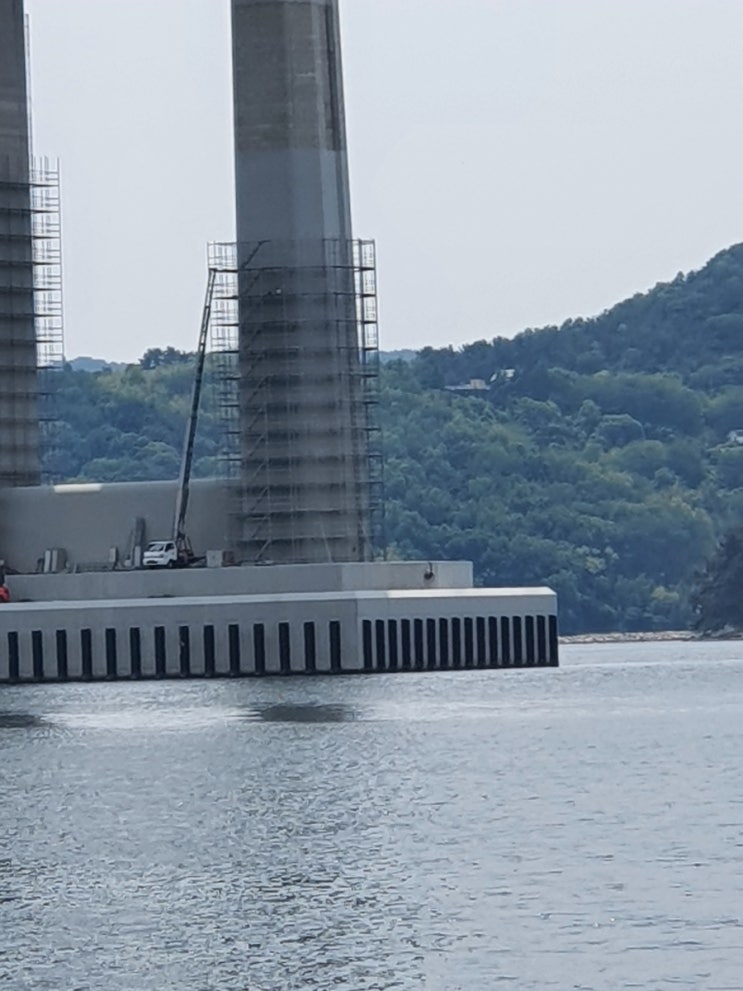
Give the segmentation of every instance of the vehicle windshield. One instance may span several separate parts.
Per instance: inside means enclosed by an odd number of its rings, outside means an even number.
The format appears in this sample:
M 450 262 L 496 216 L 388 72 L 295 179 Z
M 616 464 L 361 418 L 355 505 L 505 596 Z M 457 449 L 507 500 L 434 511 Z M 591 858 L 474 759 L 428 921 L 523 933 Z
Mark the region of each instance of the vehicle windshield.
M 148 545 L 146 552 L 160 552 L 166 550 L 166 543 L 161 541 L 159 542 L 153 542 Z

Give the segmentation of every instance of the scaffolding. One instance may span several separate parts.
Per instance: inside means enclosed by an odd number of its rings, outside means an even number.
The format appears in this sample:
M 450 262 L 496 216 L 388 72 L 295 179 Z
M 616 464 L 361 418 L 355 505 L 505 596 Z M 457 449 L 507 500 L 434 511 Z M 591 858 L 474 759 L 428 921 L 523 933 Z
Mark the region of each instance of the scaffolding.
M 46 160 L 28 165 L 16 162 L 0 176 L 0 417 L 4 426 L 0 442 L 0 485 L 38 485 L 40 478 L 41 423 L 51 419 L 50 387 L 43 370 L 61 365 L 61 273 L 59 217 L 59 171 Z
M 216 403 L 221 429 L 221 441 L 219 455 L 220 477 L 237 480 L 240 476 L 238 339 L 239 333 L 238 304 L 237 247 L 235 243 L 216 242 L 208 244 L 208 268 L 215 273 L 215 278 L 210 326 L 211 378 L 216 390 Z
M 378 415 L 378 337 L 375 247 L 373 241 L 329 241 L 322 244 L 322 260 L 300 258 L 287 267 L 287 246 L 265 241 L 253 245 L 211 244 L 208 264 L 217 273 L 210 340 L 222 426 L 222 474 L 241 483 L 234 488 L 240 497 L 233 514 L 237 542 L 245 560 L 270 561 L 280 542 L 291 546 L 294 559 L 301 560 L 303 542 L 321 540 L 327 547 L 328 560 L 356 526 L 364 559 L 380 555 L 384 548 L 383 463 Z
M 62 249 L 60 179 L 59 162 L 41 157 L 34 160 L 31 175 L 31 202 L 34 281 L 34 314 L 38 369 L 61 369 L 64 361 L 64 330 L 62 288 Z
M 33 269 L 34 319 L 38 376 L 40 442 L 41 446 L 42 481 L 49 482 L 54 481 L 47 466 L 55 446 L 55 426 L 57 415 L 55 399 L 57 374 L 64 368 L 64 332 L 60 169 L 58 160 L 46 158 L 35 158 L 32 163 L 30 178 L 31 228 Z
M 363 419 L 362 428 L 367 440 L 368 461 L 369 509 L 371 529 L 371 539 L 374 555 L 383 557 L 386 551 L 384 480 L 384 463 L 381 428 L 379 416 L 379 371 L 380 367 L 379 348 L 376 246 L 374 240 L 359 240 L 353 242 L 353 257 L 360 368 L 363 379 Z

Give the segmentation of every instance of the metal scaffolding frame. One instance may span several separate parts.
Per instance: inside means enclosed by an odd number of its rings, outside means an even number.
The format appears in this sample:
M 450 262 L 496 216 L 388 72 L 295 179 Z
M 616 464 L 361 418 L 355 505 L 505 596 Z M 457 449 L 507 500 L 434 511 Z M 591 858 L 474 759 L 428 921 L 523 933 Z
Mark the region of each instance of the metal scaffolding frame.
M 60 173 L 58 161 L 46 158 L 34 159 L 31 174 L 31 233 L 33 245 L 34 289 L 34 314 L 38 365 L 39 369 L 60 369 L 64 360 L 64 328 L 62 286 L 62 247 Z
M 0 454 L 0 477 L 5 485 L 34 485 L 40 481 L 40 449 L 48 439 L 47 425 L 52 418 L 51 384 L 46 372 L 61 367 L 63 354 L 61 282 L 61 242 L 58 165 L 46 159 L 30 162 L 28 168 L 16 168 L 14 175 L 0 180 L 0 333 L 0 400 L 4 425 Z
M 0 484 L 4 486 L 29 485 L 38 483 L 38 420 L 36 354 L 33 327 L 33 297 L 30 226 L 30 201 L 28 177 L 19 169 L 0 171 L 0 417 L 3 423 L 0 438 Z
M 379 416 L 379 371 L 380 367 L 379 348 L 376 246 L 374 241 L 358 239 L 353 243 L 353 257 L 360 367 L 364 383 L 363 395 L 364 399 L 362 429 L 367 438 L 369 501 L 372 546 L 375 556 L 384 556 L 386 549 L 384 480 L 384 463 L 381 428 Z
M 269 438 L 282 414 L 281 405 L 292 401 L 292 387 L 300 388 L 294 370 L 284 380 L 271 356 L 296 351 L 298 313 L 317 323 L 317 290 L 308 291 L 306 273 L 317 276 L 318 284 L 331 286 L 335 304 L 330 306 L 330 320 L 338 320 L 338 326 L 327 337 L 334 342 L 331 356 L 327 344 L 313 354 L 302 353 L 307 359 L 302 372 L 302 387 L 315 387 L 320 418 L 326 416 L 328 436 L 344 430 L 351 439 L 354 499 L 360 508 L 368 531 L 361 535 L 369 557 L 382 554 L 385 546 L 384 523 L 383 462 L 378 414 L 378 379 L 379 371 L 375 243 L 371 240 L 326 244 L 327 267 L 317 271 L 277 269 L 268 249 L 261 258 L 262 244 L 256 244 L 250 253 L 248 281 L 238 284 L 238 245 L 218 242 L 209 246 L 209 265 L 216 273 L 210 344 L 220 413 L 223 425 L 222 475 L 241 481 L 234 489 L 239 496 L 233 512 L 236 540 L 251 561 L 267 560 L 272 546 L 274 520 L 288 517 L 289 488 L 294 470 L 293 453 L 298 442 L 287 436 L 284 456 L 278 458 Z M 322 410 L 322 397 L 332 360 L 351 381 L 347 401 Z M 244 374 L 247 355 L 250 381 L 242 384 L 245 415 L 241 417 L 241 361 Z M 245 309 L 240 339 L 239 296 Z M 328 543 L 347 534 L 323 533 Z M 318 534 L 292 533 L 295 541 Z M 292 293 L 292 275 L 297 275 L 298 293 Z M 263 335 L 269 327 L 271 345 L 267 349 Z M 281 283 L 285 288 L 279 291 L 266 288 Z M 353 354 L 342 354 L 350 341 Z M 347 303 L 337 301 L 342 296 L 353 296 Z M 274 297 L 266 310 L 267 295 Z M 252 306 L 259 314 L 251 318 Z M 307 291 L 306 306 L 301 290 Z
M 36 158 L 32 162 L 30 178 L 31 230 L 33 267 L 34 313 L 38 377 L 40 441 L 42 450 L 42 481 L 49 482 L 54 480 L 44 468 L 44 455 L 52 454 L 54 446 L 54 427 L 57 417 L 55 402 L 55 376 L 64 367 L 64 328 L 62 240 L 60 171 L 58 159 Z
M 210 326 L 211 377 L 216 389 L 216 403 L 221 425 L 221 441 L 219 460 L 221 468 L 220 475 L 225 478 L 238 479 L 240 474 L 240 435 L 238 381 L 238 336 L 239 332 L 238 303 L 237 248 L 235 243 L 214 242 L 208 245 L 208 268 L 215 273 L 215 278 Z

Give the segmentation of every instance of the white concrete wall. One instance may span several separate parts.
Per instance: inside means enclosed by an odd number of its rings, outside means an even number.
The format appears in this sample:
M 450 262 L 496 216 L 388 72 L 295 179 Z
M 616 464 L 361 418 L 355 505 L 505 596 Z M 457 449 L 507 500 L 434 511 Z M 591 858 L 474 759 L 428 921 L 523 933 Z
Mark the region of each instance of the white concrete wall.
M 408 590 L 446 588 L 472 588 L 472 565 L 468 562 L 381 562 L 335 565 L 294 565 L 206 569 L 98 572 L 56 575 L 9 575 L 7 583 L 14 601 L 74 601 L 220 595 L 286 594 L 315 592 Z
M 110 547 L 116 547 L 122 559 L 128 550 L 136 517 L 146 520 L 146 541 L 172 535 L 177 481 L 160 482 L 48 486 L 0 490 L 0 556 L 10 568 L 23 573 L 33 574 L 46 549 L 63 548 L 71 564 L 108 562 Z M 229 501 L 226 483 L 219 480 L 199 480 L 192 483 L 187 529 L 197 553 L 229 547 Z
M 138 600 L 83 603 L 32 603 L 4 605 L 0 614 L 0 682 L 28 682 L 146 678 L 164 678 L 268 674 L 332 673 L 557 665 L 555 594 L 548 589 L 528 590 L 484 590 L 332 593 L 267 596 L 202 597 L 168 601 Z M 542 636 L 523 638 L 520 651 L 515 649 L 516 633 L 529 625 Z M 495 623 L 498 637 L 477 643 L 477 624 L 483 630 Z M 410 648 L 410 635 L 418 627 L 424 631 L 421 652 Z M 307 626 L 315 638 L 315 657 L 312 665 L 306 647 Z M 505 650 L 502 632 L 505 628 L 510 647 Z M 256 638 L 263 638 L 264 652 L 257 649 Z M 339 650 L 332 651 L 334 634 Z

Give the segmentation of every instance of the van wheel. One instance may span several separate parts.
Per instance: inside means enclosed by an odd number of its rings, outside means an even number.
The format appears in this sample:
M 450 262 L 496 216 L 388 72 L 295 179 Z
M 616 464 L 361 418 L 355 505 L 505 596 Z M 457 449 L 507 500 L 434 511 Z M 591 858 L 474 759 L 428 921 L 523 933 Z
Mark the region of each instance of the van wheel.
M 173 569 L 175 566 L 175 562 L 171 561 L 168 561 L 167 566 L 168 569 Z

